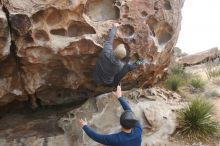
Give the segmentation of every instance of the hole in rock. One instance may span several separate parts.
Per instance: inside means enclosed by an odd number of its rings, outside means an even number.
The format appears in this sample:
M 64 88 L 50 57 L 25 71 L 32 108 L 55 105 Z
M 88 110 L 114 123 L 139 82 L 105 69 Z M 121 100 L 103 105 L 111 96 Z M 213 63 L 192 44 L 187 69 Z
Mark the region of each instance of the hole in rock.
M 42 30 L 36 30 L 36 32 L 34 34 L 34 38 L 41 41 L 48 41 L 49 39 L 49 37 L 46 31 Z
M 73 117 L 74 119 L 75 115 L 74 113 L 70 113 L 69 115 L 72 119 Z
M 171 10 L 172 9 L 171 5 L 169 1 L 165 0 L 164 3 L 164 8 L 167 10 Z
M 160 9 L 156 6 L 154 6 L 154 10 L 158 10 Z
M 31 27 L 31 22 L 28 16 L 23 14 L 17 14 L 10 17 L 11 21 L 10 25 L 11 23 L 12 27 L 13 28 L 19 32 L 20 34 L 24 34 L 28 32 L 30 27 Z
M 136 42 L 138 41 L 134 38 L 132 38 L 130 42 L 134 44 L 138 43 Z
M 83 89 L 74 90 L 69 88 L 53 87 L 48 87 L 38 92 L 37 93 L 37 97 L 41 100 L 42 106 L 46 106 L 48 107 L 52 106 L 73 105 L 77 106 L 82 104 L 88 99 L 89 91 L 83 91 Z
M 59 98 L 61 98 L 61 93 L 58 93 L 57 96 Z
M 142 11 L 141 13 L 142 17 L 146 17 L 148 14 L 146 11 Z
M 66 30 L 63 28 L 58 28 L 60 29 L 56 29 L 50 30 L 50 33 L 54 35 L 66 36 L 67 34 Z
M 76 57 L 87 55 L 91 56 L 95 55 L 93 56 L 98 56 L 98 55 L 100 52 L 102 48 L 96 45 L 93 41 L 85 39 L 80 39 L 79 41 L 73 42 L 68 46 L 66 48 L 59 52 L 62 56 L 71 56 L 69 55 Z
M 0 108 L 0 137 L 8 139 L 17 139 L 29 137 L 52 137 L 58 135 L 64 134 L 64 132 L 57 124 L 58 119 L 65 116 L 69 112 L 82 105 L 87 99 L 88 95 L 85 90 L 84 92 L 69 89 L 65 89 L 54 87 L 48 88 L 44 87 L 44 89 L 41 89 L 40 94 L 38 91 L 36 94 L 41 96 L 38 100 L 43 103 L 51 103 L 48 105 L 41 104 L 43 105 L 43 107 L 39 107 L 33 111 L 30 107 L 31 105 L 30 101 L 20 101 L 14 100 L 6 105 L 1 105 Z M 56 95 L 56 91 L 61 91 L 66 93 L 62 94 L 62 98 L 57 99 L 55 95 Z M 71 119 L 75 117 L 74 112 L 70 114 Z M 66 100 L 67 96 L 73 100 Z M 49 96 L 52 99 L 48 99 Z M 57 104 L 61 102 L 63 104 Z M 47 92 L 49 95 L 48 97 Z
M 173 30 L 171 26 L 167 23 L 164 23 L 160 24 L 160 26 L 156 32 L 156 35 L 158 39 L 160 45 L 162 45 L 166 43 L 171 39 L 173 34 Z
M 125 18 L 125 20 L 131 22 L 131 21 L 134 21 L 134 18 L 133 18 L 127 15 L 123 15 L 124 18 Z M 125 16 L 125 17 L 124 17 Z
M 55 9 L 56 8 L 52 8 L 48 10 L 48 14 L 49 13 L 46 19 L 47 24 L 52 25 L 54 25 L 60 23 L 62 20 L 62 15 L 59 10 Z
M 38 23 L 39 21 L 43 19 L 44 15 L 44 11 L 42 10 L 39 11 L 32 15 L 32 19 L 34 23 Z
M 134 27 L 128 24 L 120 26 L 119 31 L 121 32 L 122 36 L 127 37 L 132 36 L 134 33 Z
M 123 5 L 121 8 L 122 13 L 129 13 L 129 7 L 127 5 Z
M 156 11 L 160 9 L 159 1 L 158 1 L 154 3 L 154 10 L 156 10 Z
M 116 6 L 121 6 L 121 2 L 118 1 L 116 2 L 115 3 Z
M 96 21 L 102 21 L 111 20 L 115 20 L 119 19 L 120 13 L 119 9 L 115 6 L 114 5 L 114 0 L 89 0 L 86 5 L 86 9 L 85 13 L 89 16 L 91 20 Z
M 30 43 L 34 42 L 34 41 L 31 35 L 31 31 L 30 31 L 25 35 L 24 39 L 26 43 Z
M 150 28 L 153 35 L 154 37 L 155 35 L 155 30 L 158 26 L 158 22 L 155 18 L 151 17 L 153 18 L 149 18 L 146 22 L 146 25 L 147 23 Z
M 68 36 L 73 37 L 82 36 L 80 35 L 89 34 L 94 34 L 96 33 L 94 29 L 89 25 L 85 23 L 78 21 L 74 21 L 69 25 L 68 30 Z
M 8 39 L 4 37 L 0 37 L 0 49 L 4 48 L 6 44 L 7 40 Z

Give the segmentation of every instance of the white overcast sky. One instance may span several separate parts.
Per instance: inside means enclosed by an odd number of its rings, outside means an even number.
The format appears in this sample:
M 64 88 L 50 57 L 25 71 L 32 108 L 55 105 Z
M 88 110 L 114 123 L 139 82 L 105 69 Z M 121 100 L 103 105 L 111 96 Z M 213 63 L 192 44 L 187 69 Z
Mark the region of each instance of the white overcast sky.
M 220 0 L 185 0 L 185 2 L 182 11 L 182 20 L 181 29 L 177 44 L 176 46 L 178 47 L 184 52 L 191 54 L 202 51 L 207 50 L 213 47 L 218 47 L 220 50 Z

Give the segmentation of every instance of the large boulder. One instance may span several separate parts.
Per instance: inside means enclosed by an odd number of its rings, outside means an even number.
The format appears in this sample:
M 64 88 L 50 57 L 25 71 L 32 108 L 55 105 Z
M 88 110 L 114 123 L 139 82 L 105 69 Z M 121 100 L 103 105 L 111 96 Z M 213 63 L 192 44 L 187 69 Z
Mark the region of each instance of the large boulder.
M 157 1 L 153 0 L 128 0 L 47 0 L 1 0 L 8 15 L 13 41 L 11 48 L 11 55 L 0 63 L 1 69 L 0 80 L 1 78 L 0 87 L 0 104 L 5 104 L 15 99 L 24 100 L 29 99 L 34 105 L 37 98 L 45 105 L 50 104 L 54 105 L 69 102 L 75 102 L 75 99 L 85 97 L 91 92 L 96 92 L 95 85 L 92 79 L 92 74 L 95 67 L 97 58 L 101 50 L 109 30 L 115 22 L 120 23 L 119 31 L 122 32 L 116 38 L 114 42 L 114 46 L 120 43 L 125 43 L 129 58 L 143 58 L 146 64 L 126 76 L 122 82 L 126 89 L 130 89 L 134 87 L 145 87 L 157 83 L 163 76 L 166 71 L 171 59 L 173 53 L 172 49 L 177 40 L 180 29 L 181 19 L 181 9 L 184 1 L 179 0 L 161 0 Z M 108 88 L 103 88 L 102 92 L 108 91 Z
M 143 133 L 142 137 L 143 139 L 142 146 L 162 146 L 169 145 L 169 137 L 174 131 L 176 126 L 176 122 L 175 111 L 183 106 L 180 96 L 164 89 L 156 88 L 151 88 L 144 90 L 140 89 L 136 89 L 124 93 L 125 96 L 132 108 L 134 112 L 140 120 L 143 128 Z M 68 138 L 68 143 L 72 146 L 101 146 L 92 140 L 88 137 L 83 132 L 79 126 L 79 118 L 86 118 L 90 126 L 96 131 L 100 133 L 108 134 L 117 132 L 121 130 L 119 119 L 122 112 L 122 109 L 117 100 L 111 93 L 107 93 L 109 94 L 104 94 L 97 97 L 89 99 L 86 103 L 79 108 L 75 110 L 71 111 L 64 117 L 60 119 L 59 124 L 62 128 Z
M 217 47 L 216 48 L 212 48 L 208 50 L 197 53 L 191 55 L 187 55 L 179 58 L 177 62 L 181 64 L 188 65 L 194 65 L 199 64 L 210 61 L 211 60 L 215 60 L 213 59 L 219 58 L 220 54 L 220 52 Z
M 119 131 L 121 128 L 119 124 L 119 118 L 122 112 L 122 108 L 116 98 L 111 93 L 107 93 L 88 100 L 80 107 L 64 112 L 68 109 L 64 109 L 60 111 L 47 112 L 33 113 L 31 117 L 22 114 L 18 114 L 11 116 L 7 114 L 0 122 L 0 146 L 16 146 L 20 145 L 35 146 L 90 146 L 101 146 L 89 138 L 88 138 L 79 126 L 79 118 L 86 118 L 90 126 L 98 132 L 107 134 Z M 178 145 L 169 140 L 170 134 L 172 134 L 176 126 L 176 111 L 183 107 L 184 103 L 179 95 L 171 92 L 165 89 L 154 87 L 156 88 L 140 89 L 135 89 L 123 92 L 127 100 L 140 121 L 143 128 L 143 146 L 165 146 L 167 145 L 174 146 Z M 62 112 L 66 114 L 61 117 L 59 116 Z M 8 122 L 4 121 L 8 119 Z

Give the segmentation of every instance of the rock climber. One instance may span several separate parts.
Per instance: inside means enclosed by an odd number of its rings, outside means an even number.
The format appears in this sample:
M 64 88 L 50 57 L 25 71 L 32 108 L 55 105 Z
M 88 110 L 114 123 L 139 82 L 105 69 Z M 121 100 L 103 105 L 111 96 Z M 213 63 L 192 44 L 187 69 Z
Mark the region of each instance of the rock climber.
M 116 87 L 119 83 L 122 78 L 130 71 L 137 68 L 139 65 L 143 64 L 143 60 L 138 59 L 135 63 L 131 64 L 128 63 L 128 60 L 125 64 L 122 60 L 127 57 L 126 49 L 123 43 L 116 46 L 117 47 L 113 49 L 113 41 L 115 36 L 117 32 L 117 27 L 120 25 L 117 23 L 115 23 L 112 28 L 106 41 L 104 45 L 104 47 L 100 54 L 96 64 L 96 68 L 94 72 L 93 77 L 95 81 L 98 85 L 105 85 L 112 86 Z
M 122 128 L 121 132 L 113 134 L 105 135 L 99 134 L 92 130 L 87 124 L 87 122 L 81 119 L 79 121 L 81 127 L 90 138 L 97 142 L 107 146 L 141 146 L 142 138 L 142 128 L 140 124 L 140 123 L 131 109 L 129 105 L 125 99 L 122 95 L 121 88 L 118 84 L 116 92 L 113 92 L 113 93 L 118 99 L 124 110 L 120 117 L 120 124 L 122 127 Z

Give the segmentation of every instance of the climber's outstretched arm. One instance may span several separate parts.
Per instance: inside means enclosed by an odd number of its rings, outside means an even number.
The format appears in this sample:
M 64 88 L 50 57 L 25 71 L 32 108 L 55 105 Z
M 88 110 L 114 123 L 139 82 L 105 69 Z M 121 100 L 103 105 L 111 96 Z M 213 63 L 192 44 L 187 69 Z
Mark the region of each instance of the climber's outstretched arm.
M 80 124 L 80 126 L 90 138 L 97 142 L 98 142 L 104 145 L 116 145 L 118 142 L 117 134 L 113 134 L 107 135 L 97 133 L 93 130 L 87 125 L 86 121 L 82 120 L 81 118 L 79 122 Z
M 127 102 L 122 95 L 121 87 L 119 84 L 117 87 L 117 90 L 114 92 L 113 93 L 117 98 L 119 101 L 124 110 L 128 110 L 132 111 L 131 108 Z
M 112 28 L 108 35 L 108 37 L 106 41 L 105 42 L 104 47 L 104 51 L 112 50 L 113 41 L 115 36 L 117 32 L 117 27 L 120 26 L 116 23 L 115 23 Z
M 130 106 L 123 96 L 122 95 L 121 86 L 119 85 L 118 84 L 116 92 L 113 92 L 113 93 L 118 99 L 120 103 L 124 110 L 128 110 L 133 112 Z M 135 126 L 135 127 L 139 128 L 142 133 L 142 127 L 140 123 L 140 121 L 138 121 Z

